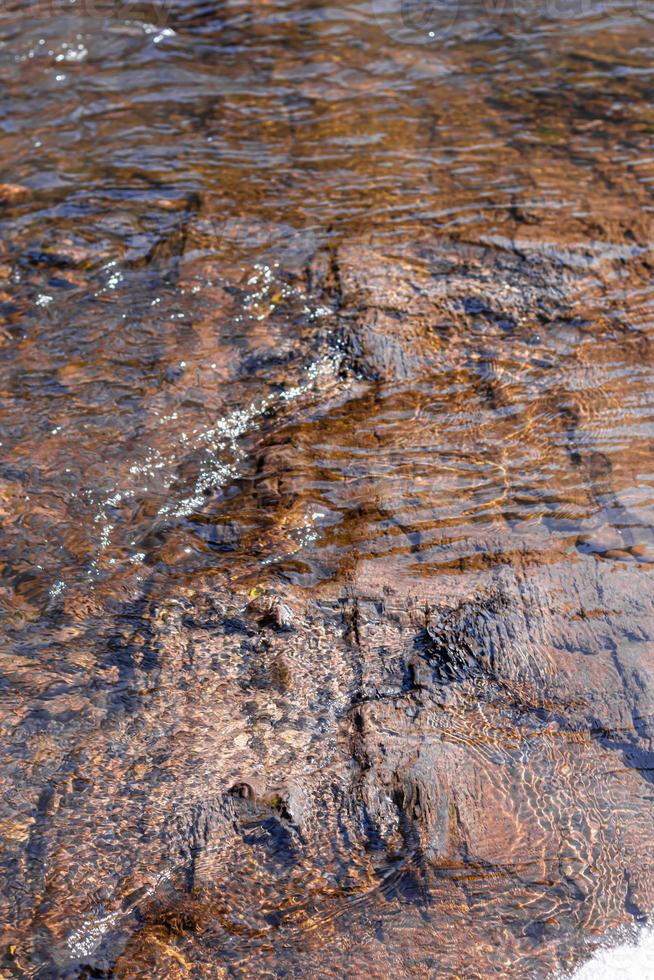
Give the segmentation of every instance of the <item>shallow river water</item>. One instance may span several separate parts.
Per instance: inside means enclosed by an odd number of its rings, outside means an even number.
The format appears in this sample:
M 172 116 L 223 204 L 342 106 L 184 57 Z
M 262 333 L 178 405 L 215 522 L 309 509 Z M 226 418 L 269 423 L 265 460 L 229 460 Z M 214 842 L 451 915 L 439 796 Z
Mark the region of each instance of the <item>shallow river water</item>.
M 362 0 L 334 6 L 312 0 L 10 2 L 0 9 L 0 824 L 0 972 L 6 977 L 561 977 L 647 923 L 654 908 L 654 218 L 654 13 L 647 4 L 574 0 Z

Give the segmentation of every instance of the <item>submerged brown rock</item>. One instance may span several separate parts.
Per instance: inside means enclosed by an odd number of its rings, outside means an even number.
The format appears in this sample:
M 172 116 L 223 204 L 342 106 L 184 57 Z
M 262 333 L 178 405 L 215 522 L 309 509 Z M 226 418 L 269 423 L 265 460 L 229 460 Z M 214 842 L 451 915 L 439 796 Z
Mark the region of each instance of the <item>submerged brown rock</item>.
M 81 671 L 74 686 L 40 687 L 48 705 L 32 713 L 29 675 L 16 659 L 22 702 L 4 721 L 3 754 L 9 789 L 3 799 L 3 904 L 5 968 L 20 973 L 44 964 L 51 975 L 185 976 L 309 974 L 334 975 L 544 976 L 578 962 L 594 937 L 645 918 L 654 905 L 652 861 L 654 554 L 650 522 L 629 487 L 653 451 L 646 432 L 635 424 L 614 454 L 598 426 L 625 421 L 646 399 L 651 350 L 649 331 L 630 325 L 623 289 L 651 275 L 649 254 L 553 255 L 529 242 L 469 244 L 432 236 L 402 248 L 355 240 L 315 254 L 294 286 L 302 302 L 324 307 L 322 319 L 305 321 L 288 357 L 273 359 L 261 348 L 245 353 L 251 371 L 264 364 L 272 379 L 262 423 L 247 430 L 248 456 L 225 491 L 192 506 L 199 537 L 227 550 L 229 564 L 213 572 L 172 574 L 183 548 L 178 521 L 161 517 L 144 545 L 151 574 L 137 599 L 115 609 L 112 628 L 101 637 L 78 628 L 88 615 L 69 598 L 59 614 L 61 640 L 70 629 Z M 210 488 L 193 453 L 178 472 L 181 485 Z

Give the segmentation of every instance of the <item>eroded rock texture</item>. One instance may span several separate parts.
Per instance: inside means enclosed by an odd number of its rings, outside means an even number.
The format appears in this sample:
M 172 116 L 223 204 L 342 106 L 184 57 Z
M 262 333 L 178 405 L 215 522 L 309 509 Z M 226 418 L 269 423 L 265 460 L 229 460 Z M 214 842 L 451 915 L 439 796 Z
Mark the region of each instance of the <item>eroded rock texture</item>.
M 186 514 L 183 530 L 227 557 L 215 574 L 173 574 L 180 519 L 157 517 L 145 550 L 149 577 L 138 600 L 114 607 L 111 630 L 90 629 L 83 673 L 62 664 L 55 684 L 15 668 L 21 703 L 4 721 L 3 762 L 14 783 L 2 802 L 7 847 L 2 865 L 5 970 L 17 975 L 47 962 L 46 975 L 103 976 L 397 976 L 540 977 L 578 962 L 594 936 L 646 918 L 654 904 L 651 852 L 654 755 L 654 618 L 652 514 L 634 488 L 652 460 L 645 416 L 651 409 L 651 348 L 647 322 L 638 323 L 623 297 L 652 274 L 647 252 L 549 255 L 544 247 L 509 241 L 472 245 L 433 239 L 402 249 L 351 241 L 315 254 L 293 288 L 323 314 L 303 321 L 294 348 L 243 355 L 275 372 L 266 413 L 239 435 L 243 453 L 220 493 L 202 479 L 195 456 L 179 472 L 179 485 L 208 491 Z M 83 616 L 70 597 L 60 612 L 60 636 L 76 627 L 76 656 L 84 649 Z

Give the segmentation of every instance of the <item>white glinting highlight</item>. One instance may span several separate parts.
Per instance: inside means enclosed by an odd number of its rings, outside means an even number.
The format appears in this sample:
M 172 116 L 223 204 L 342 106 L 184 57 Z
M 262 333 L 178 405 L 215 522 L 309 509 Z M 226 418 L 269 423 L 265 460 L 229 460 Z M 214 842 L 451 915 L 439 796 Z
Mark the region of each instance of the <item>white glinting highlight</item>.
M 654 925 L 648 925 L 641 930 L 631 939 L 612 947 L 598 949 L 585 964 L 581 966 L 570 976 L 568 980 L 654 980 Z

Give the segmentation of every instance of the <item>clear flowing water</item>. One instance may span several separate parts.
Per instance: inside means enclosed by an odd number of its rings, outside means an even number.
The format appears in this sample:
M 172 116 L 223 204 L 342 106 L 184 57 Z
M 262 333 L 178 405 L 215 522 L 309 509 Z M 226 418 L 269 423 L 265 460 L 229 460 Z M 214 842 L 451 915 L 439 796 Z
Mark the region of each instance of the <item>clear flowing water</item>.
M 0 13 L 0 608 L 2 615 L 2 969 L 15 976 L 355 975 L 546 976 L 575 967 L 598 938 L 647 918 L 654 904 L 651 874 L 654 603 L 654 438 L 652 232 L 654 161 L 654 29 L 646 3 L 363 0 L 339 7 L 306 0 L 126 2 L 7 3 Z M 460 635 L 499 629 L 482 669 L 439 664 L 452 609 Z M 412 630 L 435 679 L 429 721 L 407 721 L 428 686 L 410 657 Z M 336 819 L 341 781 L 358 777 L 343 809 L 381 812 L 374 835 L 360 814 Z M 229 811 L 210 859 L 202 857 L 218 797 Z M 541 610 L 525 632 L 510 618 L 521 603 Z M 417 777 L 417 761 L 437 730 L 440 749 Z M 369 730 L 384 733 L 384 750 L 358 744 Z M 404 823 L 430 812 L 425 839 Z M 410 697 L 390 718 L 384 697 Z M 464 604 L 499 595 L 477 615 Z M 373 769 L 385 790 L 364 787 Z M 300 626 L 287 625 L 282 598 Z

